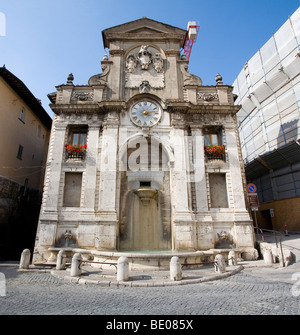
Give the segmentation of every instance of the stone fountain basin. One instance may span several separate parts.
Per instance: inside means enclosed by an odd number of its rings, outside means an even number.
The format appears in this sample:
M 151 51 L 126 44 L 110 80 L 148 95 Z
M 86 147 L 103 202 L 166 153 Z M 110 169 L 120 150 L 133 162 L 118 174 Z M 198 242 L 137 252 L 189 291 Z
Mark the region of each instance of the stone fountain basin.
M 185 265 L 185 269 L 192 269 L 199 268 L 205 265 L 213 263 L 214 259 L 217 254 L 222 254 L 227 261 L 229 251 L 235 251 L 238 261 L 242 260 L 241 255 L 243 251 L 242 249 L 211 249 L 203 251 L 164 251 L 126 251 L 122 252 L 116 251 L 108 251 L 90 250 L 78 248 L 58 248 L 52 247 L 47 250 L 51 251 L 52 255 L 51 263 L 55 264 L 57 255 L 60 250 L 65 250 L 71 256 L 76 253 L 81 253 L 83 260 L 90 260 L 96 262 L 117 262 L 120 256 L 124 256 L 128 258 L 129 262 L 129 270 L 144 270 L 151 269 L 152 271 L 169 270 L 171 258 L 175 256 L 179 257 L 180 263 Z M 91 263 L 95 268 L 112 269 L 110 265 Z

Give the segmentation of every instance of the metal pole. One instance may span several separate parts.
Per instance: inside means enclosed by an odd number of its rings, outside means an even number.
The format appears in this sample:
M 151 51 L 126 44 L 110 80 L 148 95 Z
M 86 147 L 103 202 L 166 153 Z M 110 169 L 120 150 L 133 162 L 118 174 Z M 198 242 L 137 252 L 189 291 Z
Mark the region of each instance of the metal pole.
M 283 252 L 281 240 L 281 234 L 280 236 L 280 245 L 282 260 L 282 266 L 285 267 L 284 261 L 284 257 Z
M 256 211 L 254 211 L 254 215 L 256 228 L 258 228 L 256 215 Z

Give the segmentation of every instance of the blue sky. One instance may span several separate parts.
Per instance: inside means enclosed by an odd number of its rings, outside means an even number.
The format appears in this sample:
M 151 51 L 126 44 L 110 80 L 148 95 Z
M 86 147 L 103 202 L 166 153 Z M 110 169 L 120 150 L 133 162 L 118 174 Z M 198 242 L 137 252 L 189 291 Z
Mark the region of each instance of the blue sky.
M 5 64 L 8 70 L 21 79 L 36 97 L 42 100 L 43 106 L 52 118 L 52 114 L 47 94 L 56 91 L 55 86 L 66 83 L 68 73 L 73 72 L 75 85 L 86 85 L 90 77 L 101 72 L 100 62 L 107 51 L 103 46 L 101 33 L 103 29 L 145 17 L 181 28 L 186 29 L 188 21 L 197 21 L 200 26 L 199 34 L 190 57 L 189 72 L 202 78 L 203 85 L 215 85 L 215 77 L 218 72 L 222 75 L 224 84 L 232 85 L 244 65 L 272 36 L 296 10 L 300 5 L 300 0 L 158 0 L 83 0 L 0 0 L 0 13 L 4 14 L 6 21 L 5 36 L 0 36 L 0 66 Z

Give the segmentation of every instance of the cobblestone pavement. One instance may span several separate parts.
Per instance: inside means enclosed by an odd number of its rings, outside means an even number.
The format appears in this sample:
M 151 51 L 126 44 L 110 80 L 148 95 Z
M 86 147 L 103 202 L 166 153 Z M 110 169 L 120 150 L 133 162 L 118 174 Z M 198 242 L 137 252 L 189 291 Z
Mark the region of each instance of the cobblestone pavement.
M 188 317 L 199 315 L 300 315 L 300 234 L 284 237 L 283 245 L 291 250 L 295 254 L 296 262 L 288 267 L 280 267 L 278 263 L 267 267 L 262 260 L 241 263 L 243 270 L 229 277 L 195 284 L 158 287 L 135 287 L 88 285 L 72 283 L 54 276 L 49 272 L 18 272 L 18 262 L 12 263 L 5 262 L 0 264 L 0 315 L 101 315 L 114 316 L 131 315 L 136 317 L 145 315 L 152 316 L 176 316 L 184 315 Z M 3 274 L 4 274 L 6 291 L 3 295 Z M 184 271 L 185 276 L 198 274 L 194 271 L 189 273 Z M 158 280 L 167 280 L 164 273 Z
M 276 268 L 256 267 L 246 268 L 233 276 L 219 280 L 180 286 L 154 287 L 103 287 L 95 285 L 81 285 L 67 282 L 53 276 L 48 272 L 17 272 L 17 264 L 9 266 L 4 263 L 0 265 L 0 272 L 4 273 L 6 278 L 6 296 L 0 296 L 0 315 L 52 315 L 84 315 L 88 314 L 95 315 L 243 315 L 300 315 L 300 273 L 299 262 L 285 269 Z M 295 281 L 291 278 L 295 273 L 299 275 Z

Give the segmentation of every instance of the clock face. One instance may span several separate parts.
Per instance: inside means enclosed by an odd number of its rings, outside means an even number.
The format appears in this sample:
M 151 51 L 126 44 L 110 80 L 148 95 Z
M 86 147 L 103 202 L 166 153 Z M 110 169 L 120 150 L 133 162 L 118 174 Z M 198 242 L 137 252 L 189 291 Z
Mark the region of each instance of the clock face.
M 133 123 L 140 127 L 151 127 L 157 124 L 159 121 L 161 117 L 161 107 L 155 102 L 149 100 L 149 101 L 144 100 L 136 103 L 131 107 L 130 112 L 130 116 Z

